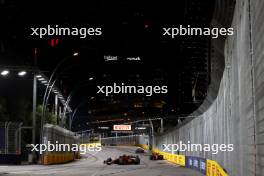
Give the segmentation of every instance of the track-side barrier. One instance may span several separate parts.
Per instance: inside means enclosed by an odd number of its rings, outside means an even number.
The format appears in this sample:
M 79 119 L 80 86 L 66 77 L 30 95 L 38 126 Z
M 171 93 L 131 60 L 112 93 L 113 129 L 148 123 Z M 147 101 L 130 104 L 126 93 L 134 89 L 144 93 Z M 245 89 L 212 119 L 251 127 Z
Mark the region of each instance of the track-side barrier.
M 164 159 L 167 160 L 172 163 L 185 167 L 197 170 L 198 171 L 207 176 L 228 176 L 228 175 L 220 165 L 217 161 L 207 159 L 198 157 L 196 157 L 181 155 L 174 154 L 163 152 L 156 148 L 155 147 L 152 151 L 161 155 L 163 155 Z
M 79 137 L 75 135 L 75 133 L 55 125 L 47 124 L 44 125 L 43 138 L 43 144 L 47 144 L 47 140 L 48 141 L 53 144 L 57 143 L 62 144 L 72 145 L 73 144 L 79 144 Z M 78 152 L 68 151 L 45 151 L 45 152 L 42 157 L 42 164 L 46 165 L 66 163 L 72 161 L 77 158 L 78 158 L 79 154 Z
M 43 164 L 45 165 L 56 164 L 60 164 L 69 162 L 74 160 L 74 158 L 75 158 L 73 153 L 71 152 L 67 153 L 63 152 L 65 153 L 58 153 L 46 154 L 44 155 L 44 159 Z

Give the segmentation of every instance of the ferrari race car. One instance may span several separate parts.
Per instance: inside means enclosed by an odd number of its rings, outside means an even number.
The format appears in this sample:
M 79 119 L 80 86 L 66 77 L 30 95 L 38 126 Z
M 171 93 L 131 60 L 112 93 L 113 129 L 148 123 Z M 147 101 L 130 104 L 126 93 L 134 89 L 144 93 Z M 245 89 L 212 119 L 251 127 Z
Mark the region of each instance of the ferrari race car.
M 151 157 L 150 155 L 150 160 L 163 160 L 164 158 L 162 157 L 164 156 L 157 153 L 152 153 Z
M 123 156 L 119 156 L 119 158 L 115 159 L 109 158 L 103 162 L 105 163 L 103 164 L 112 165 L 110 164 L 126 165 L 130 165 L 134 164 L 136 165 L 140 164 L 140 158 L 138 156 L 134 156 L 122 155 Z

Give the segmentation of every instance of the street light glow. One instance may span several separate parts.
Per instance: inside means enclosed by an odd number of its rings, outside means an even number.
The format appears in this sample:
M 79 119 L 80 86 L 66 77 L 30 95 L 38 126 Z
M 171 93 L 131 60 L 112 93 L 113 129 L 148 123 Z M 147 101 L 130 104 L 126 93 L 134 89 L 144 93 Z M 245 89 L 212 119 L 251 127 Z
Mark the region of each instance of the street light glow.
M 74 56 L 78 56 L 80 54 L 78 52 L 74 52 L 73 55 Z
M 20 71 L 18 74 L 18 76 L 24 76 L 28 73 L 25 71 Z
M 91 77 L 89 79 L 90 81 L 94 79 L 95 78 Z
M 3 70 L 1 73 L 2 76 L 7 76 L 9 73 L 9 71 L 7 70 Z

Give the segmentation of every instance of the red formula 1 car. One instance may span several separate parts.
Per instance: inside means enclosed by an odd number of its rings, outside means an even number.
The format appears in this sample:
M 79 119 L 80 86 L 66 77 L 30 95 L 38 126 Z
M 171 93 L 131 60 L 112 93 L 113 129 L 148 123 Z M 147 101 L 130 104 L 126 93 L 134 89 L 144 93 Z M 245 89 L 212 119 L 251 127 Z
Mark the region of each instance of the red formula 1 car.
M 163 160 L 164 159 L 163 155 L 161 155 L 157 153 L 152 153 L 151 157 L 150 155 L 150 160 Z
M 119 156 L 119 158 L 113 160 L 112 158 L 108 158 L 108 159 L 104 161 L 104 164 L 111 165 L 111 164 L 126 165 L 130 165 L 134 164 L 136 165 L 140 164 L 140 158 L 138 156 L 134 156 L 122 155 L 123 156 Z

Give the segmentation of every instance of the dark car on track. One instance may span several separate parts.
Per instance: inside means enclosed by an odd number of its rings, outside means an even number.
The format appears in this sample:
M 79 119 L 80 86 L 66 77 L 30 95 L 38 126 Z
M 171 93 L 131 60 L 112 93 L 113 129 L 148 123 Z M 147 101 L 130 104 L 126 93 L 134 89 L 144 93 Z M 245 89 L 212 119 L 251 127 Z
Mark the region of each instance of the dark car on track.
M 135 153 L 145 153 L 145 150 L 141 148 L 137 148 L 135 151 Z
M 109 158 L 103 162 L 105 163 L 103 164 L 112 165 L 110 164 L 126 165 L 130 165 L 134 164 L 136 165 L 140 164 L 140 158 L 138 156 L 128 155 L 123 155 L 121 156 L 120 156 L 116 159 Z

